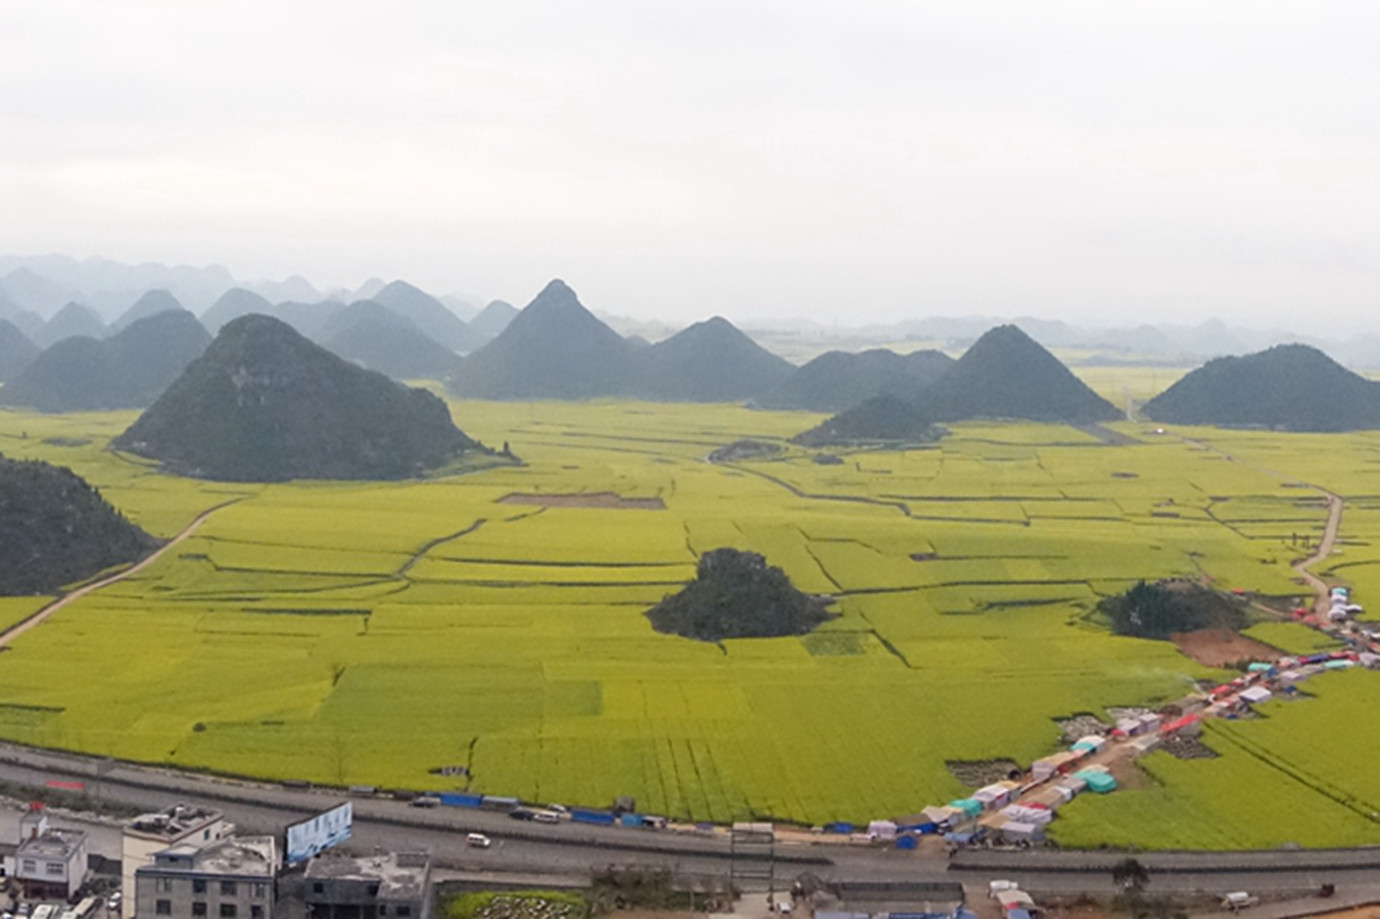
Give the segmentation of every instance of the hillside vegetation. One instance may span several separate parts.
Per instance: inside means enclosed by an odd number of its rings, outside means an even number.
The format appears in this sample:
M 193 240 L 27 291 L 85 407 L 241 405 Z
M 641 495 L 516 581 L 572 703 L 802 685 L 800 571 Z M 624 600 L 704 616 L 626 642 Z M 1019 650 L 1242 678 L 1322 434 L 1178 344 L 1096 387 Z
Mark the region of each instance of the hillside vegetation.
M 376 372 L 361 369 L 304 338 L 286 324 L 268 316 L 249 315 L 228 323 L 210 346 L 131 427 L 112 442 L 118 448 L 161 461 L 172 471 L 191 476 L 237 481 L 282 481 L 296 478 L 391 479 L 410 477 L 443 465 L 479 446 L 452 423 L 447 405 L 431 393 L 401 385 Z
M 68 469 L 36 461 L 20 461 L 0 456 L 0 595 L 48 594 L 67 584 L 83 580 L 109 567 L 135 561 L 153 549 L 157 542 L 110 507 L 91 486 Z
M 817 426 L 792 438 L 792 442 L 809 447 L 879 443 L 918 443 L 937 439 L 942 433 L 919 408 L 892 395 L 878 395 L 828 419 Z
M 1220 357 L 1193 371 L 1142 407 L 1146 416 L 1159 422 L 1227 426 L 1258 426 L 1285 430 L 1322 432 L 1380 428 L 1380 385 L 1349 371 L 1322 352 L 1310 346 L 1292 343 L 1242 357 Z
M 1123 414 L 1076 377 L 1056 358 L 1014 324 L 995 327 L 980 337 L 957 362 L 930 385 L 914 393 L 910 399 L 937 421 L 953 421 L 976 418 L 1023 419 L 1042 421 L 1105 421 L 1118 419 Z
M 765 408 L 839 412 L 875 396 L 885 394 L 910 398 L 933 382 L 953 365 L 954 359 L 940 351 L 922 350 L 904 356 L 882 348 L 856 353 L 830 351 L 817 357 L 795 370 L 779 384 L 755 395 L 753 405 Z

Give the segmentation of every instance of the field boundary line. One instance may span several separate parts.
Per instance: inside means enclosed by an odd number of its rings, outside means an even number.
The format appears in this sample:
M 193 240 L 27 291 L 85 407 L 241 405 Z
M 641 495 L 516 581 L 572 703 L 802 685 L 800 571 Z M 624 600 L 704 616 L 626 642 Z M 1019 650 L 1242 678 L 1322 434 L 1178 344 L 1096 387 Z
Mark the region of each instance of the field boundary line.
M 200 512 L 185 528 L 156 550 L 130 567 L 60 596 L 34 613 L 0 633 L 0 649 L 8 647 L 11 641 L 41 624 L 53 615 L 70 604 L 101 589 L 124 580 L 144 570 L 159 560 L 170 550 L 192 536 L 211 515 L 222 509 L 245 499 L 242 495 Z
M 428 553 L 439 546 L 451 541 L 459 539 L 476 531 L 486 524 L 488 518 L 478 518 L 471 524 L 462 530 L 435 538 L 421 546 L 404 565 L 400 568 L 395 576 L 396 578 L 407 579 L 411 570 L 426 557 Z

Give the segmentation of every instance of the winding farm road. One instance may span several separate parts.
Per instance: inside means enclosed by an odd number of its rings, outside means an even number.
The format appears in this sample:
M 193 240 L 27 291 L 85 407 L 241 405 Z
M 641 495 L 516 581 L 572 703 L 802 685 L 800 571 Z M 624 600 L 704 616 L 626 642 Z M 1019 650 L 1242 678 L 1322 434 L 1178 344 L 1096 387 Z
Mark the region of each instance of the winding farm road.
M 186 527 L 160 548 L 131 567 L 89 584 L 59 597 L 19 622 L 0 632 L 0 648 L 6 647 L 16 638 L 43 623 L 54 614 L 70 604 L 96 591 L 121 581 L 148 568 L 170 550 L 194 534 L 211 515 L 229 505 L 242 499 L 236 498 L 206 510 L 193 519 Z
M 1340 528 L 1344 502 L 1340 496 L 1319 488 L 1326 497 L 1329 513 L 1323 536 L 1314 554 L 1293 564 L 1292 567 L 1316 593 L 1314 612 L 1324 618 L 1330 609 L 1330 586 L 1311 572 L 1311 568 L 1327 559 L 1332 553 Z

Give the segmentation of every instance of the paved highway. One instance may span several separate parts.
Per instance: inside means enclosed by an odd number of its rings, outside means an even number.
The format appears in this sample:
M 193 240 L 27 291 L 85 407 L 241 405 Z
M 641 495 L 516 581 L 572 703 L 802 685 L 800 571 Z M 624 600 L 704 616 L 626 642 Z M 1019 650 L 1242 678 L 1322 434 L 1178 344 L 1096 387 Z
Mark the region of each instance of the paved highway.
M 655 866 L 690 875 L 726 876 L 729 872 L 729 846 L 722 832 L 713 836 L 567 824 L 549 825 L 515 821 L 505 814 L 457 808 L 424 809 L 380 798 L 356 798 L 354 834 L 349 849 L 427 850 L 447 870 L 497 877 L 511 873 L 577 883 L 587 879 L 592 868 L 610 864 Z M 246 782 L 108 762 L 98 778 L 97 760 L 0 743 L 0 781 L 37 788 L 52 780 L 85 782 L 88 792 L 106 801 L 151 811 L 179 802 L 218 808 L 246 832 L 282 834 L 286 825 L 341 801 L 343 794 Z M 778 884 L 807 871 L 827 880 L 904 882 L 958 880 L 978 890 L 994 877 L 1018 879 L 1034 892 L 1069 893 L 1113 890 L 1108 864 L 1115 854 L 1048 851 L 963 853 L 952 865 L 946 854 L 933 848 L 916 852 L 836 844 L 777 844 Z M 1380 848 L 1323 852 L 1142 854 L 1152 871 L 1152 891 L 1307 891 L 1329 881 L 1348 891 L 1373 889 L 1380 897 Z M 492 849 L 467 847 L 464 834 L 479 831 L 495 840 Z

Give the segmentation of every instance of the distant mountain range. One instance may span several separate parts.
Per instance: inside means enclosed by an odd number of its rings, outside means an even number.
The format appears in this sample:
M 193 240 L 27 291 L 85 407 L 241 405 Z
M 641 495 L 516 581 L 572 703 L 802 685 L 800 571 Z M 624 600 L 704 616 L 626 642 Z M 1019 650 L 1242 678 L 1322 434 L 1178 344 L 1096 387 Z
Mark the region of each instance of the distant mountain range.
M 935 380 L 954 363 L 954 359 L 940 351 L 924 350 L 903 356 L 881 348 L 857 353 L 834 351 L 823 354 L 800 367 L 776 386 L 753 395 L 753 403 L 758 407 L 774 409 L 797 409 L 838 412 L 874 396 L 885 394 L 909 396 Z
M 475 349 L 498 334 L 515 311 L 501 300 L 480 311 L 470 295 L 425 293 L 407 282 L 373 278 L 356 288 L 321 289 L 299 275 L 275 282 L 238 280 L 222 266 L 194 267 L 153 264 L 129 265 L 99 258 L 80 260 L 60 255 L 0 256 L 0 318 L 9 319 L 37 344 L 41 336 L 37 325 L 73 301 L 92 309 L 103 323 L 112 323 L 150 290 L 164 290 L 182 306 L 201 316 L 212 333 L 235 316 L 255 311 L 277 316 L 263 305 L 335 303 L 341 305 L 374 298 L 411 319 L 427 336 L 460 353 Z M 1380 368 L 1380 336 L 1354 336 L 1330 340 L 1277 329 L 1260 330 L 1231 326 L 1211 318 L 1197 325 L 1145 324 L 1123 327 L 1089 327 L 1025 316 L 1008 320 L 984 316 L 930 316 L 887 324 L 829 328 L 804 318 L 737 322 L 737 326 L 766 348 L 802 360 L 819 353 L 815 347 L 803 353 L 780 347 L 781 342 L 826 341 L 853 352 L 901 342 L 937 344 L 950 351 L 961 351 L 996 324 L 1013 323 L 1045 347 L 1087 352 L 1069 359 L 1082 362 L 1155 361 L 1183 366 L 1216 356 L 1242 355 L 1284 343 L 1311 344 L 1349 367 Z M 619 317 L 600 313 L 600 318 L 621 334 L 656 341 L 676 332 L 662 320 Z M 259 296 L 259 305 L 207 312 L 234 288 Z M 437 305 L 462 322 L 475 321 L 462 331 L 433 307 Z M 426 310 L 431 318 L 411 313 L 412 308 Z
M 144 407 L 150 405 L 193 359 L 200 356 L 212 339 L 192 313 L 179 309 L 164 311 L 136 321 L 114 336 L 101 340 L 80 336 L 66 338 L 39 354 L 0 390 L 0 404 L 34 408 L 44 412 L 94 411 Z

